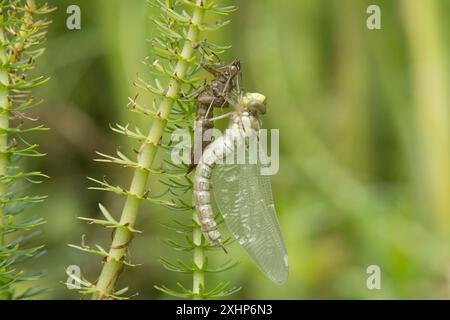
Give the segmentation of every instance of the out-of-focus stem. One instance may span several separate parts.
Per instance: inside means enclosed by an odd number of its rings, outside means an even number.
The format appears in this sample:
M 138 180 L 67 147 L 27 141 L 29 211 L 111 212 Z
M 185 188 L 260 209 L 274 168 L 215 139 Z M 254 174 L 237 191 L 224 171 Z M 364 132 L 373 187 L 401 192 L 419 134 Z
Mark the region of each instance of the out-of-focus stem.
M 115 233 L 108 257 L 103 267 L 97 286 L 100 292 L 99 294 L 94 294 L 92 299 L 107 299 L 114 289 L 118 278 L 123 267 L 123 261 L 128 247 L 133 235 L 128 228 L 118 228 Z M 179 94 L 180 89 L 180 85 L 177 80 L 173 80 L 168 84 L 167 97 L 161 103 L 159 107 L 159 118 L 154 121 L 146 142 L 143 146 L 138 156 L 138 163 L 141 168 L 150 168 L 154 160 L 158 147 L 159 142 L 161 138 L 174 102 Z M 129 191 L 131 195 L 127 197 L 121 216 L 120 223 L 125 226 L 134 227 L 140 206 L 141 202 L 140 198 L 144 196 L 149 175 L 147 170 L 143 169 L 136 169 L 131 184 Z M 193 17 L 193 23 L 188 32 L 187 40 L 183 47 L 181 54 L 182 60 L 178 61 L 175 72 L 179 78 L 184 78 L 186 74 L 188 66 L 187 62 L 191 59 L 194 53 L 195 44 L 199 39 L 199 31 L 196 25 L 200 25 L 203 21 L 205 11 L 202 7 L 198 7 L 194 10 Z M 197 5 L 202 5 L 205 0 L 197 0 Z
M 342 162 L 359 178 L 368 178 L 371 167 L 371 158 L 368 137 L 368 119 L 370 119 L 366 105 L 365 96 L 367 85 L 365 76 L 366 68 L 366 58 L 363 47 L 363 28 L 360 28 L 358 16 L 364 11 L 364 3 L 356 4 L 351 0 L 343 0 L 336 3 L 336 25 L 335 29 L 336 57 L 334 80 L 333 108 L 328 112 L 332 113 L 329 125 L 332 128 L 329 143 L 334 154 Z
M 446 232 L 450 231 L 450 121 L 450 105 L 448 72 L 449 68 L 448 61 L 444 53 L 443 43 L 444 39 L 441 34 L 438 22 L 439 18 L 438 10 L 436 1 L 412 1 L 402 0 L 401 2 L 404 21 L 408 37 L 412 61 L 414 104 L 416 117 L 417 137 L 419 145 L 418 158 L 421 160 L 419 166 L 421 189 L 427 201 L 427 205 L 435 216 L 436 222 Z

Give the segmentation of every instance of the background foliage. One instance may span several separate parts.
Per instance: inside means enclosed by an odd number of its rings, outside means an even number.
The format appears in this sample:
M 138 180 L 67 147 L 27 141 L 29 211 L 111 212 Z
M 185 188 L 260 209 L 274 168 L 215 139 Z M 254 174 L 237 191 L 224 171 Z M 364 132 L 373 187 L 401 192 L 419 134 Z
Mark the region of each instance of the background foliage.
M 233 15 L 234 22 L 211 40 L 224 44 L 233 43 L 227 61 L 237 57 L 242 58 L 245 88 L 262 92 L 271 99 L 264 126 L 281 130 L 281 164 L 279 174 L 273 178 L 275 200 L 290 256 L 291 272 L 288 284 L 275 286 L 261 274 L 238 246 L 232 246 L 232 255 L 242 262 L 239 266 L 218 276 L 244 288 L 233 298 L 450 298 L 450 256 L 449 251 L 450 215 L 450 162 L 449 93 L 450 22 L 447 18 L 450 4 L 447 0 L 386 1 L 344 0 L 246 0 L 236 2 L 240 10 Z M 123 1 L 117 0 L 51 0 L 59 9 L 53 16 L 46 53 L 40 62 L 38 72 L 51 75 L 54 80 L 37 92 L 46 99 L 38 111 L 41 119 L 53 131 L 35 139 L 49 156 L 29 164 L 53 177 L 41 186 L 41 194 L 51 195 L 47 202 L 32 209 L 44 213 L 47 220 L 42 237 L 49 251 L 37 262 L 49 272 L 40 284 L 52 289 L 43 298 L 79 298 L 59 283 L 67 279 L 63 269 L 70 264 L 80 265 L 87 276 L 98 275 L 100 266 L 97 259 L 68 248 L 66 243 L 79 243 L 80 234 L 86 234 L 89 241 L 107 246 L 111 235 L 107 231 L 91 227 L 77 220 L 77 216 L 99 217 L 96 203 L 101 202 L 111 208 L 122 205 L 122 198 L 86 190 L 90 184 L 86 177 L 105 173 L 122 185 L 130 183 L 121 169 L 94 163 L 95 151 L 114 153 L 117 145 L 127 150 L 135 147 L 110 131 L 108 124 L 129 121 L 145 127 L 143 121 L 126 110 L 127 98 L 138 92 L 132 85 L 137 73 L 148 72 L 140 61 L 151 52 L 148 42 L 154 32 L 150 19 L 154 13 L 144 0 Z M 161 207 L 145 204 L 136 227 L 146 232 L 136 237 L 132 247 L 133 261 L 144 264 L 139 268 L 128 270 L 126 276 L 131 292 L 140 291 L 138 298 L 163 298 L 152 286 L 161 283 L 173 287 L 176 281 L 190 281 L 182 275 L 177 278 L 162 268 L 156 260 L 161 256 L 177 255 L 161 241 L 173 235 L 159 225 L 173 218 L 175 214 Z M 70 31 L 65 28 L 65 10 L 72 3 L 82 7 L 82 31 Z M 366 287 L 366 268 L 373 264 L 379 265 L 383 271 L 382 290 L 369 291 Z M 365 28 L 368 4 L 381 5 L 383 30 L 371 31 Z

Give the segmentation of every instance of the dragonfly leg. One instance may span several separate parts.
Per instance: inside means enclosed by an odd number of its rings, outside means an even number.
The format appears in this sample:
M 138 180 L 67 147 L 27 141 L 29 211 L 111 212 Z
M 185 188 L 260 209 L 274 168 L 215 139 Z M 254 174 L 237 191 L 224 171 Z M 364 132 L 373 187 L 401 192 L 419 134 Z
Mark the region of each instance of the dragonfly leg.
M 212 122 L 220 120 L 225 119 L 233 115 L 234 113 L 235 112 L 230 112 L 225 114 L 224 114 L 220 116 L 214 117 L 210 119 L 207 119 Z
M 189 94 L 186 95 L 184 92 L 182 92 L 184 100 L 185 99 L 190 99 L 198 97 L 207 87 L 208 85 L 205 83 L 193 92 Z
M 213 105 L 214 105 L 214 103 L 216 99 L 214 97 L 211 102 L 204 117 L 204 120 L 206 120 L 210 121 L 210 119 L 208 119 L 209 115 Z
M 215 68 L 205 63 L 202 63 L 202 67 L 208 72 L 215 77 L 219 77 L 220 76 L 220 72 Z
M 227 92 L 229 92 L 231 88 L 236 86 L 238 90 L 238 92 L 240 91 L 239 82 L 239 76 L 235 85 L 234 82 L 234 77 L 228 77 L 223 89 L 221 95 L 224 99 L 225 100 L 227 96 Z

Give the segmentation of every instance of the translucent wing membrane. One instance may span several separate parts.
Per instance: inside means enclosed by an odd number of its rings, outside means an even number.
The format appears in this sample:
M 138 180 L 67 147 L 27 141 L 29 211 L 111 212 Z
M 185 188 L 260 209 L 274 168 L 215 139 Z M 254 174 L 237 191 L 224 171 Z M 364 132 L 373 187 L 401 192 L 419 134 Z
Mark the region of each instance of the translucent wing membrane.
M 280 284 L 286 281 L 288 276 L 288 256 L 277 218 L 273 200 L 270 178 L 260 174 L 260 165 L 254 164 L 220 164 L 213 170 L 212 179 L 212 186 L 215 200 L 229 230 L 250 255 L 260 268 L 273 281 Z

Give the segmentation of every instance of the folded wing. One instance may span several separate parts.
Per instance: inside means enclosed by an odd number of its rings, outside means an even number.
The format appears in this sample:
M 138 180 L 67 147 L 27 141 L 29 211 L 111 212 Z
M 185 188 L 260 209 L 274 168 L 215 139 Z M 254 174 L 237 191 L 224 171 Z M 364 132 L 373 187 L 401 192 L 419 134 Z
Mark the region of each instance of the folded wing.
M 286 281 L 288 276 L 288 256 L 276 214 L 272 193 L 270 178 L 266 176 L 261 176 L 259 164 L 220 164 L 213 170 L 212 179 L 212 184 L 215 201 L 230 231 L 261 269 L 273 281 L 280 284 Z

